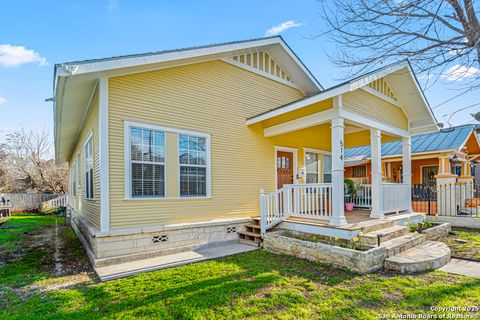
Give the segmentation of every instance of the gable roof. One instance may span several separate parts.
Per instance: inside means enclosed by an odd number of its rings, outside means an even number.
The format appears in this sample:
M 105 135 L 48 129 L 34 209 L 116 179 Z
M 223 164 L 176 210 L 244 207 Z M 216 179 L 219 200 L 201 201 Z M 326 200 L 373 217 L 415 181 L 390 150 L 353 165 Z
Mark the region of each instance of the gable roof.
M 432 133 L 416 135 L 411 138 L 411 146 L 412 154 L 448 151 L 460 151 L 464 146 L 474 129 L 474 125 L 467 125 Z M 345 162 L 349 162 L 360 161 L 371 157 L 370 145 L 344 149 Z M 400 156 L 402 153 L 402 141 L 394 141 L 390 142 L 382 143 L 381 149 L 382 157 L 387 157 Z
M 312 74 L 280 36 L 270 37 L 186 48 L 182 49 L 160 51 L 98 59 L 67 62 L 55 65 L 54 72 L 54 122 L 55 152 L 57 163 L 66 162 L 72 150 L 82 125 L 80 119 L 84 119 L 92 94 L 96 88 L 100 77 L 111 77 L 148 71 L 214 60 L 225 59 L 235 55 L 260 51 L 264 51 L 274 58 L 276 63 L 281 66 L 290 79 L 305 95 L 310 96 L 322 91 L 322 87 Z
M 350 92 L 365 86 L 372 82 L 382 78 L 386 78 L 392 87 L 403 88 L 395 91 L 395 97 L 402 106 L 410 121 L 410 132 L 415 133 L 437 131 L 437 121 L 420 86 L 411 66 L 408 60 L 393 63 L 334 86 L 312 96 L 303 98 L 296 101 L 267 111 L 247 119 L 247 124 L 250 125 L 312 104 L 329 99 L 344 93 Z

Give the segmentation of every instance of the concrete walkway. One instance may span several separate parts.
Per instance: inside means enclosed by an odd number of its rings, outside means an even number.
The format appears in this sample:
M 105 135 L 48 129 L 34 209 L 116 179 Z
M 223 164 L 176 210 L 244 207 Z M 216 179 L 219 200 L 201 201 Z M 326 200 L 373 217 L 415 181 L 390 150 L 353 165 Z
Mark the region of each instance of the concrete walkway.
M 128 262 L 102 267 L 94 268 L 101 281 L 106 281 L 124 277 L 144 272 L 152 271 L 202 261 L 231 255 L 256 250 L 260 248 L 236 242 L 234 243 L 230 243 L 212 246 L 212 245 L 199 248 L 195 250 L 163 256 Z
M 463 275 L 478 278 L 480 278 L 480 262 L 471 261 L 452 258 L 448 264 L 441 268 L 439 270 L 454 274 Z

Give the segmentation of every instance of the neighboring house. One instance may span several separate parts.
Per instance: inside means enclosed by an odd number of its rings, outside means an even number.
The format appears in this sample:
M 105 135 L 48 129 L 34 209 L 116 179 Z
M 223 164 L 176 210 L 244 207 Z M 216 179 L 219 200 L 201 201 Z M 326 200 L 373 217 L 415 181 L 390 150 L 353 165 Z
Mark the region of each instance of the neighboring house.
M 439 166 L 442 166 L 442 160 L 449 164 L 451 173 L 461 176 L 462 163 L 468 162 L 469 166 L 473 166 L 480 156 L 480 144 L 476 134 L 474 125 L 466 125 L 445 129 L 438 132 L 416 135 L 412 137 L 412 184 L 436 185 L 436 177 L 439 172 Z M 370 146 L 369 145 L 345 149 L 345 177 L 350 178 L 361 184 L 369 184 L 371 181 L 371 166 Z M 401 141 L 382 142 L 382 176 L 384 181 L 389 182 L 402 182 L 402 145 Z
M 349 222 L 344 212 L 344 148 L 364 145 L 370 140 L 374 151 L 373 164 L 380 167 L 381 139 L 402 139 L 405 184 L 383 186 L 379 174 L 374 175 L 371 218 L 381 218 L 387 213 L 411 210 L 409 188 L 410 138 L 411 134 L 437 130 L 435 119 L 407 61 L 389 65 L 326 90 L 319 84 L 280 36 L 201 47 L 59 64 L 55 66 L 55 142 L 57 163 L 69 163 L 71 190 L 68 204 L 72 207 L 72 224 L 83 241 L 91 259 L 97 265 L 187 250 L 209 243 L 257 238 L 256 227 L 251 225 L 252 217 L 262 216 L 262 232 L 291 216 L 311 218 L 326 227 L 346 226 Z M 396 192 L 396 199 L 376 196 L 385 193 L 386 187 Z

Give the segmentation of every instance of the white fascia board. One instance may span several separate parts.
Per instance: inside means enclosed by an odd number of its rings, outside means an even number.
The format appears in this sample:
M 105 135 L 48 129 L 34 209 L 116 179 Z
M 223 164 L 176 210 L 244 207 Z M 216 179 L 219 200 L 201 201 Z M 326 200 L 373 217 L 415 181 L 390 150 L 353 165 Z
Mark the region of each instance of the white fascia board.
M 292 120 L 276 125 L 269 127 L 264 129 L 264 137 L 270 137 L 290 132 L 299 130 L 321 124 L 327 122 L 336 117 L 338 117 L 338 110 L 332 108 L 327 110 L 316 113 Z
M 467 143 L 469 139 L 472 134 L 476 137 L 476 135 L 473 129 L 473 125 L 471 131 L 465 140 L 460 146 L 458 150 L 460 153 L 461 151 L 464 147 L 466 147 L 466 143 Z M 478 143 L 478 140 L 477 141 Z
M 282 40 L 278 37 L 253 41 L 249 41 L 240 43 L 230 44 L 180 51 L 178 51 L 131 57 L 108 59 L 101 61 L 87 62 L 67 64 L 70 66 L 77 66 L 76 70 L 71 73 L 65 69 L 65 65 L 59 65 L 57 72 L 57 76 L 68 76 L 72 74 L 76 75 L 80 74 L 107 71 L 115 69 L 133 67 L 147 64 L 151 64 L 183 59 L 193 58 L 195 57 L 248 49 L 254 47 L 268 46 L 274 44 L 282 44 Z
M 411 125 L 410 129 L 410 133 L 411 131 L 412 135 L 424 134 L 429 133 L 438 132 L 439 130 L 437 126 L 433 124 L 430 124 L 432 125 L 413 127 Z
M 279 42 L 282 47 L 287 53 L 296 63 L 314 84 L 318 89 L 319 91 L 323 91 L 324 89 L 321 85 L 314 77 L 312 74 L 305 66 L 296 55 L 284 41 L 283 40 Z
M 304 98 L 296 102 L 294 102 L 283 107 L 278 108 L 257 116 L 253 118 L 248 119 L 246 122 L 247 125 L 251 125 L 273 117 L 296 110 L 318 102 L 332 98 L 338 95 L 348 91 L 349 85 L 348 83 L 337 88 L 323 92 L 313 96 L 306 98 Z
M 360 88 L 365 86 L 374 81 L 379 79 L 408 66 L 408 63 L 404 62 L 400 62 L 400 63 L 389 66 L 379 70 L 373 73 L 360 78 L 351 82 L 350 86 L 350 90 L 352 91 Z

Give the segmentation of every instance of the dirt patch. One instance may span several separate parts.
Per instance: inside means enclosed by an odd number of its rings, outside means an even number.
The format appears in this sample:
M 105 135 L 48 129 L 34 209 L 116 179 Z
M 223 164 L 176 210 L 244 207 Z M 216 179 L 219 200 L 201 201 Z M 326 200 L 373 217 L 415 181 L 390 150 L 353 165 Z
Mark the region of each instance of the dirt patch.
M 36 268 L 35 272 L 40 272 L 45 274 L 43 280 L 34 282 L 22 287 L 14 288 L 10 288 L 20 296 L 24 297 L 35 291 L 49 291 L 69 288 L 84 283 L 90 283 L 98 281 L 88 258 L 81 243 L 71 228 L 61 223 L 60 218 L 56 224 L 42 227 L 24 234 L 13 250 L 5 251 L 0 255 L 0 266 L 12 263 L 21 263 L 24 258 L 29 259 L 29 253 L 40 252 L 41 264 Z
M 446 238 L 441 241 L 448 245 L 452 253 L 452 257 L 456 257 L 478 261 L 480 261 L 480 229 L 454 228 L 452 233 Z

